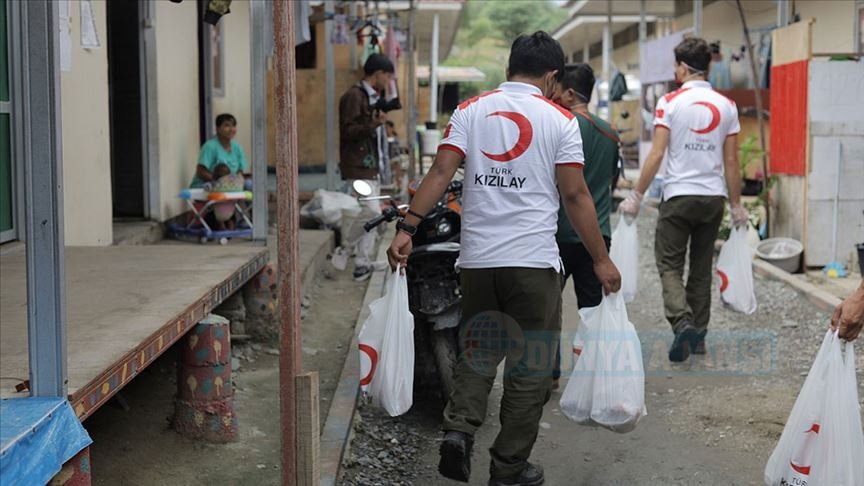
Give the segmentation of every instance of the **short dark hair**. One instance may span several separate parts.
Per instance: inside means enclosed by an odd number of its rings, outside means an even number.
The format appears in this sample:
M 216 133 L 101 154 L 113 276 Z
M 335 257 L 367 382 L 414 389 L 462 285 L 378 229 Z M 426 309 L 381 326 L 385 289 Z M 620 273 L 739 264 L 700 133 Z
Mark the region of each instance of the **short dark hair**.
M 595 83 L 596 83 L 594 72 L 590 65 L 583 63 L 567 64 L 564 70 L 564 74 L 560 82 L 564 89 L 573 89 L 577 94 L 581 98 L 587 103 L 590 102 Z
M 512 44 L 508 63 L 509 75 L 514 76 L 519 75 L 534 78 L 539 78 L 551 71 L 558 71 L 556 79 L 560 80 L 563 75 L 565 64 L 565 56 L 559 43 L 544 31 L 538 31 L 530 35 L 522 34 Z
M 674 52 L 676 62 L 680 63 L 684 63 L 692 69 L 704 72 L 708 70 L 711 60 L 711 49 L 708 44 L 704 39 L 693 37 L 685 39 L 675 47 Z
M 375 53 L 369 56 L 364 64 L 364 72 L 367 77 L 379 71 L 383 71 L 389 73 L 395 73 L 395 68 L 392 62 L 385 56 L 381 54 Z
M 224 123 L 228 122 L 235 126 L 237 125 L 237 121 L 235 117 L 231 114 L 227 113 L 224 113 L 217 116 L 215 120 L 215 126 L 218 128 Z

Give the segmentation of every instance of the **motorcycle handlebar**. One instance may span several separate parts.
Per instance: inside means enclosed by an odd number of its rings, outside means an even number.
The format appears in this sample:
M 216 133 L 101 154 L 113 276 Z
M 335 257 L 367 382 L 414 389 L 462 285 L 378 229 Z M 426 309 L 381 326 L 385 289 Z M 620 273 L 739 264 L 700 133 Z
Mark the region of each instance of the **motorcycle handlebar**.
M 370 232 L 376 227 L 387 220 L 387 214 L 382 214 L 366 222 L 363 227 L 366 232 Z

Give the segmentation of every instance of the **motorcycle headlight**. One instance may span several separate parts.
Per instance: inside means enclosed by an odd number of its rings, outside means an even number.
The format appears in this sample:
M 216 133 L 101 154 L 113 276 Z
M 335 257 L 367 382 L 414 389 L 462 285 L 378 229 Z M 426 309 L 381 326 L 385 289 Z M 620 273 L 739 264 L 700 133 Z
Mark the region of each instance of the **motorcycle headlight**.
M 449 221 L 445 220 L 441 220 L 438 224 L 436 229 L 437 235 L 441 236 L 448 235 L 452 231 L 452 227 Z

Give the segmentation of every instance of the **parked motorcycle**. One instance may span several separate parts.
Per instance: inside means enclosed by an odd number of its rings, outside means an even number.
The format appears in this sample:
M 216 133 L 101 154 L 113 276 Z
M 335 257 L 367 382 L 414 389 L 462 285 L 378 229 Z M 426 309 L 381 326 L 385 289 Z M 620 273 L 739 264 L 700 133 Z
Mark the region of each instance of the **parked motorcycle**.
M 412 239 L 413 247 L 406 270 L 409 298 L 409 306 L 415 320 L 415 390 L 427 389 L 439 384 L 443 400 L 447 400 L 454 385 L 453 379 L 459 348 L 459 324 L 461 317 L 461 291 L 459 277 L 455 265 L 460 249 L 462 181 L 452 181 L 443 197 L 418 225 L 418 230 Z M 388 196 L 371 197 L 372 190 L 365 181 L 357 180 L 353 185 L 355 191 L 361 195 L 361 200 L 387 200 L 389 204 L 382 210 L 382 214 L 363 224 L 367 232 L 386 222 L 392 222 L 404 215 L 407 205 L 400 205 Z M 413 196 L 418 184 L 415 180 L 409 186 L 409 195 Z

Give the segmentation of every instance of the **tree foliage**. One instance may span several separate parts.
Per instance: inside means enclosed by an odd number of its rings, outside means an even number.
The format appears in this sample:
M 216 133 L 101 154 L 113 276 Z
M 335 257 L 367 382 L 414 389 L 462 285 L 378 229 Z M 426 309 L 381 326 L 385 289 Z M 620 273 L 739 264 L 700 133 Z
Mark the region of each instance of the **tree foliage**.
M 510 45 L 518 35 L 542 30 L 550 32 L 557 28 L 566 18 L 565 12 L 557 5 L 550 0 L 468 0 L 463 11 L 461 24 L 455 42 L 453 50 L 445 65 L 458 66 L 475 66 L 486 74 L 486 80 L 481 83 L 469 83 L 461 86 L 460 97 L 465 98 L 495 87 L 504 80 L 505 72 Z
M 538 30 L 550 30 L 556 26 L 550 25 L 554 15 L 554 7 L 547 1 L 508 1 L 490 1 L 489 18 L 505 41 L 509 43 L 521 34 L 532 33 Z

